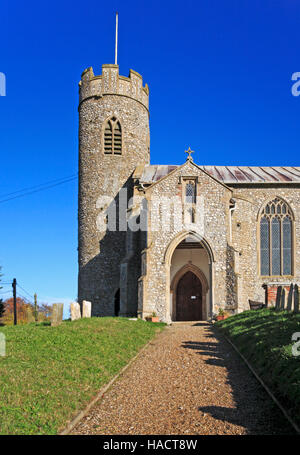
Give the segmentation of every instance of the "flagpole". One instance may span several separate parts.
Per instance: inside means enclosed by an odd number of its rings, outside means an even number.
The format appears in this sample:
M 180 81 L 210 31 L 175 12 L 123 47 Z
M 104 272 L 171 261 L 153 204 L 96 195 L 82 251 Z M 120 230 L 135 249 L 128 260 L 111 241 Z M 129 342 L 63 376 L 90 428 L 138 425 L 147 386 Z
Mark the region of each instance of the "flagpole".
M 116 24 L 115 41 L 115 65 L 117 65 L 118 43 L 118 12 L 116 12 Z

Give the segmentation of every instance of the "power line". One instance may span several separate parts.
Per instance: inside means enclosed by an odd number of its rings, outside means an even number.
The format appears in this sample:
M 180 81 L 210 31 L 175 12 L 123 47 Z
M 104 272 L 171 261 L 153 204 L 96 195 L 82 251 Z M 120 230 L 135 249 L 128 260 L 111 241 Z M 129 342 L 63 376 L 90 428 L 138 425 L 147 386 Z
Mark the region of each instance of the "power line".
M 32 303 L 29 299 L 18 292 L 17 291 L 17 295 L 20 299 L 21 298 L 26 302 L 28 302 L 32 304 Z
M 34 297 L 20 285 L 18 281 L 17 286 L 18 286 L 29 296 L 33 299 L 34 299 Z
M 0 295 L 11 295 L 12 291 L 12 287 L 6 287 L 0 286 Z
M 69 176 L 63 177 L 49 181 L 36 185 L 29 187 L 24 188 L 13 192 L 2 194 L 0 195 L 0 199 L 1 198 L 13 195 L 19 193 L 26 192 L 40 187 L 43 186 L 55 183 L 60 181 L 63 180 L 75 177 L 79 174 L 77 173 L 76 173 Z
M 26 289 L 24 289 L 19 283 L 18 281 L 17 286 L 22 289 L 22 291 L 26 293 L 31 299 L 35 299 L 34 298 Z M 2 291 L 3 287 L 2 288 L 1 284 L 5 284 L 4 283 L 0 283 L 0 288 L 1 290 L 0 294 L 5 294 L 11 291 L 10 290 L 10 289 L 6 291 Z M 12 284 L 10 283 L 12 282 L 8 283 L 8 284 Z M 21 297 L 25 298 L 24 296 Z
M 76 179 L 77 179 L 77 176 L 70 178 L 55 184 L 46 186 L 46 187 L 38 189 L 22 194 L 17 195 L 3 200 L 0 200 L 0 204 L 8 201 L 23 197 L 36 193 L 42 191 L 67 183 Z
M 33 303 L 27 298 L 29 297 L 26 297 L 18 292 L 17 293 L 18 297 L 20 297 L 26 301 L 30 301 L 28 302 Z M 3 295 L 11 293 L 11 290 L 7 291 L 2 291 L 1 290 L 0 295 Z M 25 291 L 24 288 L 23 291 Z

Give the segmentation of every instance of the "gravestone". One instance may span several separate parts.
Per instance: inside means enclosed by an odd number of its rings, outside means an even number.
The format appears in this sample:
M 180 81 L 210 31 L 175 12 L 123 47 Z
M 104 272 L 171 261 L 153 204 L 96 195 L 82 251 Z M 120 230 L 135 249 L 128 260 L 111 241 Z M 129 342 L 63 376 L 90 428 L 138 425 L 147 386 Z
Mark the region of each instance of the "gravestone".
M 52 309 L 51 326 L 57 326 L 61 324 L 62 323 L 63 315 L 63 303 L 55 303 L 57 304 L 53 304 Z
M 291 283 L 288 295 L 287 307 L 287 311 L 291 311 L 292 309 L 292 305 L 293 295 L 294 285 Z
M 299 313 L 299 289 L 297 284 L 295 284 L 294 289 L 294 311 L 295 313 Z
M 278 286 L 277 291 L 276 300 L 275 309 L 278 310 L 280 309 L 281 299 L 282 290 L 282 286 Z
M 80 306 L 79 303 L 75 302 L 71 302 L 70 306 L 71 320 L 73 321 L 81 318 Z
M 281 295 L 281 301 L 280 310 L 284 310 L 285 304 L 285 290 L 283 287 Z
M 5 333 L 0 333 L 0 357 L 5 357 L 6 355 L 6 338 L 4 334 Z
M 91 316 L 91 302 L 83 300 L 82 305 L 82 317 L 85 318 L 90 318 Z

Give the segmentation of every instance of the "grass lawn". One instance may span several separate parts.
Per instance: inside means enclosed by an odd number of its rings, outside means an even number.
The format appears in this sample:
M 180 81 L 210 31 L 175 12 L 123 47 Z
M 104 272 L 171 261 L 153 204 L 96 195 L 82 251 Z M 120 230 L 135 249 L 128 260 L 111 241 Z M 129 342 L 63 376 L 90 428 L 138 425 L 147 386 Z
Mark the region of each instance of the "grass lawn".
M 234 343 L 240 351 L 247 359 L 282 404 L 288 411 L 297 424 L 300 425 L 300 356 L 297 357 L 292 355 L 292 334 L 296 332 L 300 332 L 300 314 L 295 314 L 284 311 L 278 313 L 273 309 L 261 309 L 263 310 L 248 311 L 238 314 L 216 324 Z
M 0 357 L 0 434 L 55 434 L 65 426 L 66 422 L 77 414 L 96 395 L 97 391 L 113 377 L 154 335 L 158 330 L 162 330 L 164 325 L 139 320 L 131 321 L 125 318 L 106 318 L 82 319 L 74 322 L 66 321 L 59 327 L 52 327 L 46 323 L 35 323 L 19 326 L 0 327 L 0 332 L 6 335 L 6 357 Z

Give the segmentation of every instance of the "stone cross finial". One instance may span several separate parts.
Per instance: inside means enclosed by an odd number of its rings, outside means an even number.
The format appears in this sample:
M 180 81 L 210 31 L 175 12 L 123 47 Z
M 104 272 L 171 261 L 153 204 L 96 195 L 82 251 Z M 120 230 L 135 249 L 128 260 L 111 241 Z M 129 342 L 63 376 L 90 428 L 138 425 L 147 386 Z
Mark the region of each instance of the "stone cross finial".
M 195 152 L 193 151 L 192 151 L 190 147 L 189 148 L 189 149 L 184 152 L 188 154 L 187 159 L 188 160 L 194 161 L 193 160 L 193 159 L 191 155 L 191 154 Z

